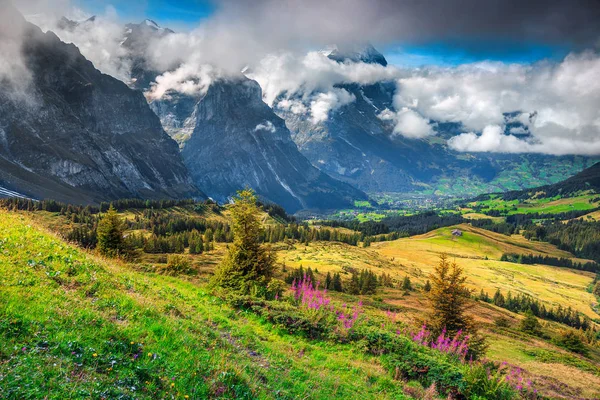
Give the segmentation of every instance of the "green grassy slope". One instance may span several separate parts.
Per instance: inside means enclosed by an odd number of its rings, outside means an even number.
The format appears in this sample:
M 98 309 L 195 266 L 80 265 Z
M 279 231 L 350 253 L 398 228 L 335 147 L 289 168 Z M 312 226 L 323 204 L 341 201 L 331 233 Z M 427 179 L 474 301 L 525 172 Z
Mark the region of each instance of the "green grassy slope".
M 284 333 L 253 315 L 235 311 L 191 280 L 138 272 L 126 265 L 93 257 L 64 243 L 35 226 L 29 218 L 0 211 L 0 398 L 14 399 L 137 398 L 350 398 L 360 393 L 362 398 L 404 398 L 400 383 L 392 380 L 374 357 L 362 354 L 349 345 L 314 342 Z

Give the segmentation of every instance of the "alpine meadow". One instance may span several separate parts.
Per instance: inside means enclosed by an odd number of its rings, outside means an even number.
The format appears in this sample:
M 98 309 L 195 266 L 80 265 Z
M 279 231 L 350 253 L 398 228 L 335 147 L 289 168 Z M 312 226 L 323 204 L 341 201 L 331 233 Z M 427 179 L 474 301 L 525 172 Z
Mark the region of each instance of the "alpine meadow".
M 584 0 L 420 0 L 189 0 L 130 2 L 118 0 L 0 0 L 0 399 L 354 399 L 489 400 L 600 399 L 600 24 L 600 4 Z

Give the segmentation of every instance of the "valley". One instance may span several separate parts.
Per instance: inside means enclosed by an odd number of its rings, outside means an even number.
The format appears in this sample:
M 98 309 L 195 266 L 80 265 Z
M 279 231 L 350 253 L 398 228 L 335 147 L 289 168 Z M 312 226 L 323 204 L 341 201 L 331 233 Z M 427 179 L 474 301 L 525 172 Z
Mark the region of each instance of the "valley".
M 600 400 L 600 58 L 598 47 L 600 8 L 586 1 L 523 3 L 509 0 L 490 4 L 478 1 L 245 1 L 95 2 L 68 0 L 26 1 L 0 0 L 0 400 L 125 399 L 188 399 Z
M 64 329 L 76 312 L 98 321 L 106 335 L 131 338 L 135 348 L 143 348 L 140 362 L 145 362 L 149 381 L 133 385 L 142 397 L 154 390 L 220 397 L 216 394 L 269 398 L 276 389 L 286 398 L 303 394 L 313 398 L 345 398 L 352 390 L 363 390 L 366 398 L 411 398 L 414 393 L 427 388 L 428 377 L 417 378 L 419 384 L 391 378 L 386 357 L 370 354 L 356 355 L 357 343 L 327 339 L 295 332 L 272 321 L 275 316 L 230 303 L 208 284 L 231 244 L 231 213 L 227 206 L 189 201 L 152 202 L 122 201 L 114 203 L 127 227 L 125 235 L 131 246 L 140 248 L 123 259 L 99 258 L 94 250 L 80 250 L 62 241 L 67 237 L 84 247 L 95 246 L 93 236 L 100 210 L 15 199 L 3 202 L 13 212 L 2 211 L 3 280 L 6 330 L 16 321 L 23 326 L 37 326 L 36 331 L 52 328 L 50 347 L 27 357 L 55 357 L 61 366 L 43 373 L 57 378 L 71 368 L 62 348 L 72 340 Z M 359 230 L 328 226 L 328 221 L 295 222 L 281 209 L 262 206 L 260 220 L 265 230 L 263 239 L 276 253 L 275 277 L 283 282 L 294 271 L 308 271 L 321 286 L 332 276 L 340 274 L 344 292 L 328 291 L 328 297 L 337 304 L 356 304 L 360 299 L 364 327 L 382 319 L 382 326 L 409 336 L 427 321 L 429 301 L 426 289 L 441 254 L 446 255 L 463 269 L 472 298 L 468 312 L 487 341 L 486 359 L 518 367 L 540 396 L 551 398 L 595 398 L 600 392 L 600 350 L 598 346 L 599 298 L 592 293 L 598 278 L 597 272 L 554 266 L 555 261 L 597 265 L 547 242 L 528 239 L 520 233 L 499 233 L 474 224 L 490 220 L 492 226 L 506 224 L 508 218 L 539 213 L 564 218 L 569 212 L 586 213 L 592 194 L 576 194 L 562 199 L 544 199 L 540 191 L 534 191 L 540 200 L 501 201 L 498 197 L 457 206 L 455 213 L 465 221 L 396 239 L 382 234 L 367 236 Z M 93 375 L 106 393 L 125 393 L 131 391 L 113 379 L 133 373 L 134 360 L 127 356 L 127 346 L 120 350 L 79 332 L 76 352 L 107 351 L 108 372 L 99 370 L 94 358 L 80 361 L 77 374 L 93 374 L 76 384 L 85 391 Z M 520 328 L 525 314 L 496 302 L 498 292 L 506 299 L 530 299 L 556 315 L 539 319 L 541 333 L 531 335 Z M 574 328 L 552 319 L 566 312 L 586 336 L 585 352 L 569 350 L 560 342 L 562 333 Z M 353 274 L 368 271 L 387 281 L 370 294 L 352 294 L 347 287 Z M 50 293 L 55 299 L 42 307 L 64 315 L 57 326 L 36 319 L 34 305 Z M 214 341 L 208 354 L 187 339 L 197 321 L 205 321 L 202 336 Z M 184 370 L 201 361 L 203 374 L 214 377 L 194 385 Z M 23 331 L 8 341 L 7 346 L 29 349 L 28 334 L 34 328 L 17 328 Z M 26 368 L 31 360 L 4 347 L 4 355 L 12 354 L 6 368 Z M 503 261 L 506 256 L 548 257 L 550 264 Z M 176 254 L 186 260 L 184 269 L 168 272 Z M 151 320 L 140 319 L 138 307 L 154 314 Z M 302 375 L 306 387 L 286 381 Z M 163 251 L 148 246 L 164 237 Z M 408 217 L 413 225 L 421 212 L 415 209 Z M 196 236 L 202 240 L 202 251 L 192 247 Z M 46 390 L 65 390 L 60 384 L 47 384 Z M 177 341 L 168 341 L 158 332 L 169 332 Z M 5 374 L 7 388 L 24 382 L 6 380 L 11 374 Z M 161 376 L 175 377 L 173 389 Z M 27 304 L 18 312 L 12 302 Z M 158 351 L 160 355 L 159 367 L 152 365 Z M 289 282 L 283 292 L 284 299 L 289 295 Z M 185 362 L 179 360 L 181 350 L 186 352 Z M 513 205 L 524 212 L 513 213 Z M 144 358 L 148 349 L 152 359 Z M 25 286 L 34 292 L 17 289 Z M 489 217 L 499 211 L 503 216 Z M 107 211 L 107 202 L 99 208 Z

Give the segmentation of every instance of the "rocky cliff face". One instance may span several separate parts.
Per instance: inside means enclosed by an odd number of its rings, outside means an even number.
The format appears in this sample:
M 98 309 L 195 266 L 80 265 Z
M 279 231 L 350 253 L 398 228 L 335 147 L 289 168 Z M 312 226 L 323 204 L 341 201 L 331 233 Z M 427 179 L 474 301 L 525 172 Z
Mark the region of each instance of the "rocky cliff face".
M 224 202 L 245 186 L 253 188 L 263 198 L 281 205 L 291 212 L 301 209 L 321 209 L 345 207 L 351 205 L 354 199 L 367 199 L 365 194 L 347 184 L 334 180 L 316 168 L 298 151 L 283 120 L 275 115 L 270 107 L 263 102 L 260 86 L 254 81 L 241 77 L 234 79 L 216 81 L 190 110 L 190 98 L 178 98 L 153 103 L 153 107 L 167 126 L 175 120 L 174 126 L 183 123 L 185 134 L 180 134 L 183 158 L 195 183 L 210 196 Z
M 126 197 L 169 198 L 202 196 L 193 184 L 181 159 L 176 143 L 163 130 L 159 120 L 148 106 L 142 93 L 130 89 L 123 83 L 96 70 L 92 64 L 83 57 L 75 46 L 63 43 L 51 31 L 45 34 L 37 27 L 26 22 L 16 10 L 3 7 L 3 11 L 10 13 L 11 26 L 5 24 L 0 30 L 0 41 L 19 46 L 28 77 L 26 87 L 20 92 L 14 90 L 6 80 L 1 81 L 3 88 L 0 92 L 0 186 L 36 198 L 51 198 L 82 203 Z

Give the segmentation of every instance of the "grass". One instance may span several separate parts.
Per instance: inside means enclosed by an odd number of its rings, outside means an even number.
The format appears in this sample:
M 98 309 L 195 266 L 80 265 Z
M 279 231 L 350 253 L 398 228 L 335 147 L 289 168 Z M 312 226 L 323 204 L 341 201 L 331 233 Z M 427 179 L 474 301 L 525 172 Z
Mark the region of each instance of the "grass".
M 359 392 L 362 398 L 405 398 L 403 382 L 393 380 L 377 356 L 367 355 L 355 345 L 324 342 L 289 334 L 252 313 L 233 309 L 205 288 L 206 277 L 224 254 L 225 244 L 217 244 L 216 251 L 192 257 L 196 275 L 171 278 L 153 273 L 158 255 L 145 255 L 141 266 L 105 260 L 66 244 L 38 225 L 29 214 L 0 213 L 0 398 L 186 398 L 330 398 L 352 398 Z M 301 265 L 318 270 L 321 281 L 327 272 L 342 272 L 345 280 L 351 268 L 390 273 L 398 282 L 408 274 L 418 290 L 442 252 L 449 253 L 467 271 L 469 286 L 492 293 L 497 289 L 525 292 L 549 304 L 567 304 L 583 313 L 598 318 L 591 307 L 595 300 L 586 290 L 592 279 L 592 274 L 561 268 L 517 264 L 497 261 L 503 252 L 573 257 L 547 243 L 530 242 L 517 235 L 510 237 L 460 224 L 464 236 L 451 240 L 452 226 L 410 238 L 374 244 L 365 248 L 330 242 L 277 244 L 278 261 L 289 269 Z M 580 397 L 597 398 L 599 374 L 594 368 L 600 359 L 596 351 L 591 352 L 591 359 L 573 355 L 544 340 L 528 337 L 517 330 L 521 316 L 479 301 L 470 312 L 489 339 L 488 358 L 521 366 L 544 394 L 558 398 Z M 429 303 L 422 292 L 385 288 L 375 295 L 362 297 L 368 315 L 383 316 L 383 310 L 395 308 L 402 323 L 415 327 L 422 323 Z M 510 319 L 512 328 L 498 330 L 493 323 L 500 316 Z M 347 294 L 332 294 L 338 301 L 356 302 L 356 298 Z M 41 212 L 43 224 L 53 221 L 51 216 Z M 551 323 L 545 329 L 556 330 Z
M 479 206 L 484 211 L 496 210 L 504 212 L 508 215 L 541 213 L 554 214 L 563 213 L 571 211 L 585 211 L 598 207 L 598 203 L 590 202 L 598 196 L 590 194 L 582 194 L 577 196 L 565 198 L 561 198 L 558 196 L 551 198 L 542 198 L 538 199 L 534 198 L 523 201 L 515 200 L 508 201 L 497 198 L 493 198 L 488 200 L 475 202 L 468 204 L 471 206 Z
M 97 258 L 63 243 L 51 234 L 41 231 L 26 217 L 0 212 L 0 306 L 0 397 L 24 399 L 45 398 L 54 399 L 91 397 L 96 398 L 208 398 L 348 398 L 358 392 L 365 398 L 403 398 L 401 384 L 390 379 L 375 357 L 358 354 L 350 345 L 322 344 L 286 334 L 261 321 L 255 315 L 236 312 L 206 291 L 201 283 L 191 280 L 138 272 L 129 265 Z
M 462 224 L 457 227 L 463 231 L 463 237 L 453 238 L 450 232 L 456 227 L 442 228 L 422 235 L 390 242 L 375 243 L 371 246 L 380 256 L 392 261 L 395 265 L 420 280 L 432 271 L 432 267 L 441 253 L 447 253 L 463 267 L 468 276 L 468 284 L 478 291 L 482 289 L 492 295 L 498 288 L 505 293 L 509 291 L 528 294 L 552 306 L 567 304 L 591 318 L 598 318 L 598 314 L 592 309 L 597 300 L 586 289 L 593 280 L 593 274 L 569 269 L 540 265 L 527 265 L 498 261 L 503 253 L 528 254 L 539 254 L 557 257 L 574 257 L 569 253 L 562 251 L 547 243 L 531 242 L 516 234 L 510 237 Z

